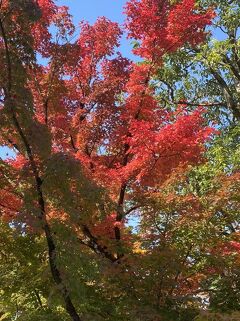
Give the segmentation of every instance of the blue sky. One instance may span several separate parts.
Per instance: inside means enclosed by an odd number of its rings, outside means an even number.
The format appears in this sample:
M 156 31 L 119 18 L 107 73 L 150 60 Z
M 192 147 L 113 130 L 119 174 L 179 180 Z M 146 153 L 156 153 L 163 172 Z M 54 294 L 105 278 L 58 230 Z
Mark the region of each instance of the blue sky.
M 124 9 L 124 5 L 126 4 L 127 0 L 58 0 L 57 3 L 59 5 L 64 5 L 70 8 L 69 10 L 73 17 L 74 24 L 77 26 L 80 20 L 86 20 L 91 23 L 94 23 L 99 16 L 103 16 L 107 17 L 113 21 L 117 22 L 121 24 L 124 22 L 125 17 L 123 13 Z M 121 51 L 124 55 L 133 59 L 133 55 L 130 54 L 131 48 L 130 41 L 126 41 L 124 37 L 121 46 Z M 218 30 L 214 30 L 214 37 L 218 38 L 219 40 L 224 38 L 224 35 Z
M 0 146 L 0 158 L 4 158 L 3 159 L 10 157 L 13 157 L 15 155 L 14 152 L 10 151 L 12 150 L 6 147 Z
M 57 0 L 57 4 L 61 5 L 65 5 L 69 7 L 70 11 L 74 18 L 74 23 L 77 24 L 81 20 L 86 20 L 92 23 L 100 16 L 105 16 L 109 18 L 114 21 L 122 23 L 124 19 L 123 14 L 122 15 L 124 4 L 127 2 L 124 0 L 70 0 Z

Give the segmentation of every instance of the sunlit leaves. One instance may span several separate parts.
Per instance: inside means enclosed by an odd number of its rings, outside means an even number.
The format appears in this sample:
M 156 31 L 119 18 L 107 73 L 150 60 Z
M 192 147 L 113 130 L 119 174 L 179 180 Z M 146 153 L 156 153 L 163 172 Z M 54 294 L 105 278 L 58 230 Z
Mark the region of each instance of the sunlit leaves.
M 209 307 L 219 308 L 222 298 L 230 310 L 237 305 L 236 295 L 232 307 L 223 293 L 234 286 L 236 277 L 234 262 L 238 262 L 239 243 L 237 226 L 239 191 L 237 166 L 239 153 L 236 147 L 239 133 L 236 125 L 223 135 L 214 129 L 218 126 L 209 121 L 209 105 L 204 109 L 187 101 L 189 97 L 196 96 L 196 92 L 191 93 L 191 79 L 184 67 L 188 60 L 188 55 L 177 50 L 185 48 L 195 50 L 206 38 L 206 26 L 211 25 L 213 9 L 203 8 L 192 0 L 174 1 L 145 0 L 128 2 L 125 8 L 126 20 L 124 28 L 102 16 L 92 25 L 83 21 L 76 30 L 67 9 L 50 0 L 34 1 L 1 1 L 3 13 L 0 48 L 1 120 L 1 144 L 15 149 L 15 157 L 0 162 L 0 207 L 3 220 L 0 233 L 4 243 L 2 267 L 4 274 L 1 290 L 4 297 L 3 312 L 18 320 L 67 320 L 63 302 L 70 297 L 79 314 L 85 320 L 172 320 L 192 320 L 204 303 L 202 297 L 209 299 Z M 215 67 L 221 64 L 222 55 L 227 55 L 229 41 L 207 45 L 194 59 L 194 63 L 208 54 L 208 65 Z M 147 60 L 137 63 L 123 57 L 118 51 L 122 32 L 127 32 L 136 43 L 134 53 Z M 180 81 L 184 75 L 184 88 L 172 87 L 174 80 Z M 163 95 L 157 77 L 167 90 Z M 133 230 L 129 226 L 133 216 L 136 222 Z

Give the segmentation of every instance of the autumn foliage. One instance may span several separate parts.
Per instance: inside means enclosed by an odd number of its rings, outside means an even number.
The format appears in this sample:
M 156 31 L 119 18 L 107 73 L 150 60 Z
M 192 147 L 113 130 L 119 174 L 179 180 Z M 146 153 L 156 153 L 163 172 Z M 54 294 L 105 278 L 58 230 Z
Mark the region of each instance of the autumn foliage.
M 18 1 L 2 0 L 1 4 L 0 45 L 0 74 L 1 144 L 15 151 L 15 157 L 0 161 L 0 199 L 1 217 L 13 227 L 17 226 L 27 235 L 43 238 L 46 243 L 51 274 L 67 312 L 72 320 L 85 320 L 80 298 L 72 289 L 68 279 L 77 278 L 78 267 L 73 271 L 72 265 L 64 259 L 64 247 L 72 246 L 73 256 L 85 256 L 99 266 L 109 264 L 108 269 L 100 268 L 107 289 L 117 296 L 122 284 L 132 281 L 134 295 L 139 298 L 143 295 L 141 287 L 148 289 L 153 302 L 162 307 L 170 297 L 190 296 L 206 278 L 205 274 L 206 266 L 200 272 L 191 271 L 191 277 L 187 277 L 188 256 L 193 247 L 184 246 L 179 250 L 170 244 L 181 240 L 180 230 L 158 231 L 156 220 L 159 212 L 169 213 L 174 210 L 181 226 L 190 229 L 190 222 L 198 217 L 207 219 L 207 205 L 190 193 L 182 196 L 172 189 L 178 183 L 185 184 L 186 174 L 192 167 L 204 163 L 207 144 L 217 132 L 206 120 L 207 108 L 198 107 L 193 110 L 180 103 L 174 110 L 160 105 L 154 80 L 166 54 L 177 52 L 182 46 L 196 47 L 206 39 L 206 28 L 214 17 L 212 9 L 203 10 L 192 0 L 174 1 L 152 0 L 128 0 L 124 10 L 126 17 L 124 28 L 104 17 L 98 19 L 93 25 L 83 21 L 76 29 L 65 6 L 60 7 L 52 0 Z M 136 44 L 133 52 L 143 60 L 137 63 L 122 56 L 119 51 L 120 39 L 124 31 Z M 222 244 L 222 255 L 239 254 L 239 239 Z M 129 221 L 133 213 L 142 227 L 138 234 L 133 233 L 129 227 Z M 210 243 L 206 248 L 214 256 L 217 250 Z M 162 275 L 167 260 L 171 267 Z M 159 275 L 159 280 L 154 284 L 154 275 Z M 105 289 L 102 294 L 107 302 L 108 298 Z M 228 200 L 234 192 L 229 190 Z M 175 218 L 167 223 L 174 225 Z M 136 283 L 141 278 L 141 286 Z M 101 290 L 96 286 L 96 293 Z M 213 207 L 218 206 L 218 200 Z

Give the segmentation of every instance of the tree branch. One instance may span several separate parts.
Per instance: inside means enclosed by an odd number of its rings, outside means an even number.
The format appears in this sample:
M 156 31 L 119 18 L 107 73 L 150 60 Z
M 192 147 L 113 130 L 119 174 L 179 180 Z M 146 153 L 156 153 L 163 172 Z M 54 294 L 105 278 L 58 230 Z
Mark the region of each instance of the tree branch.
M 42 190 L 42 181 L 39 175 L 38 169 L 35 162 L 31 147 L 18 121 L 14 108 L 13 101 L 11 96 L 12 86 L 12 68 L 10 55 L 7 38 L 5 32 L 1 19 L 0 20 L 0 28 L 3 38 L 5 48 L 7 68 L 8 72 L 8 81 L 7 90 L 5 90 L 5 94 L 6 98 L 5 100 L 6 106 L 10 109 L 12 116 L 12 120 L 14 125 L 25 147 L 26 152 L 28 157 L 35 180 L 37 194 L 38 196 L 38 204 L 40 212 L 39 218 L 43 225 L 42 227 L 44 231 L 48 246 L 49 258 L 49 262 L 52 275 L 55 282 L 59 287 L 63 298 L 65 303 L 66 309 L 68 313 L 71 317 L 73 321 L 81 321 L 81 320 L 73 304 L 68 291 L 64 283 L 59 270 L 57 266 L 56 260 L 57 256 L 56 252 L 56 248 L 51 231 L 50 227 L 46 219 L 45 207 L 45 203 Z

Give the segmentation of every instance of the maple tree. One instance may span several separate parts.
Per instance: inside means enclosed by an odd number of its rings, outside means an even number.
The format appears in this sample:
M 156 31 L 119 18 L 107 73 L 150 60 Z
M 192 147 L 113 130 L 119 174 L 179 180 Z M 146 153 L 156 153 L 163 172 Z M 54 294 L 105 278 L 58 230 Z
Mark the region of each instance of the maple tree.
M 210 213 L 231 208 L 231 222 L 237 219 L 237 172 L 231 177 L 216 175 L 226 190 L 217 185 L 217 200 L 210 191 L 201 198 L 191 190 L 204 169 L 206 145 L 217 132 L 206 120 L 207 109 L 200 106 L 192 110 L 183 101 L 174 108 L 168 108 L 160 103 L 154 81 L 163 67 L 165 56 L 173 54 L 184 46 L 196 49 L 207 37 L 205 29 L 214 17 L 213 10 L 198 6 L 195 1 L 131 0 L 125 6 L 126 20 L 124 30 L 116 23 L 102 17 L 93 25 L 82 21 L 78 35 L 66 7 L 60 7 L 52 0 L 2 0 L 1 4 L 0 27 L 0 64 L 0 91 L 1 125 L 0 144 L 14 150 L 15 156 L 1 161 L 0 181 L 1 235 L 4 244 L 5 280 L 2 291 L 5 297 L 2 320 L 14 317 L 18 320 L 83 320 L 122 320 L 140 320 L 160 320 L 161 315 L 170 311 L 172 317 L 185 309 L 184 298 L 193 298 L 208 275 L 216 276 L 217 262 L 229 260 L 229 273 L 236 274 L 234 257 L 239 250 L 237 236 L 230 240 L 221 237 L 218 227 L 214 232 L 209 222 L 208 204 L 213 204 Z M 138 64 L 123 57 L 118 50 L 120 38 L 125 31 L 135 42 L 134 53 L 143 59 Z M 132 232 L 128 222 L 133 214 L 137 216 L 139 223 L 139 233 Z M 12 277 L 7 272 L 11 267 L 15 278 L 11 286 L 6 285 Z M 189 314 L 193 316 L 198 304 L 193 302 Z M 213 262 L 202 263 L 210 252 Z M 219 243 L 222 248 L 220 255 L 215 247 Z M 30 275 L 33 284 L 25 284 Z M 54 26 L 54 37 L 49 30 Z M 208 180 L 203 188 L 210 186 Z

